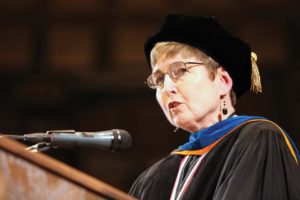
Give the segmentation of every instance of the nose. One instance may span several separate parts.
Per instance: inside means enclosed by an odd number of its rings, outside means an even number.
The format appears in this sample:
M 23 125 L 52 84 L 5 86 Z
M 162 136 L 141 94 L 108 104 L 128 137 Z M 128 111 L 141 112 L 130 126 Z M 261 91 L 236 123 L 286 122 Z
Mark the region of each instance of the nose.
M 163 86 L 162 90 L 163 88 L 163 91 L 167 93 L 169 95 L 178 93 L 177 92 L 176 83 L 168 76 L 170 75 L 166 75 L 164 81 Z

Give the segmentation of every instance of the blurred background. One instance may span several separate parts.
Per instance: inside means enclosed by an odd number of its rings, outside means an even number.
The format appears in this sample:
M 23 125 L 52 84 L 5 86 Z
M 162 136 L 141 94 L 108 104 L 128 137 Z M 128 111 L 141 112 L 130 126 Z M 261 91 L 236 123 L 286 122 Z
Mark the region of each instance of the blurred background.
M 144 82 L 150 71 L 143 55 L 143 46 L 145 39 L 159 29 L 166 14 L 173 13 L 216 16 L 226 29 L 250 43 L 253 49 L 258 54 L 258 65 L 262 73 L 263 93 L 258 95 L 245 94 L 238 103 L 238 114 L 262 115 L 275 121 L 288 131 L 299 148 L 300 140 L 300 125 L 299 121 L 300 105 L 300 64 L 299 60 L 300 46 L 300 2 L 295 0 L 266 0 L 260 1 L 250 0 L 246 1 L 228 0 L 224 1 L 210 0 L 62 0 L 10 0 L 0 2 L 0 132 L 7 134 L 21 134 L 59 129 L 73 129 L 79 131 L 97 131 L 118 128 L 127 130 L 133 136 L 133 147 L 129 150 L 121 152 L 105 152 L 101 150 L 82 148 L 50 150 L 47 154 L 86 173 L 127 192 L 135 178 L 146 168 L 170 152 L 186 140 L 188 134 L 182 131 L 173 134 L 174 128 L 168 123 L 155 100 L 155 93 L 146 87 Z

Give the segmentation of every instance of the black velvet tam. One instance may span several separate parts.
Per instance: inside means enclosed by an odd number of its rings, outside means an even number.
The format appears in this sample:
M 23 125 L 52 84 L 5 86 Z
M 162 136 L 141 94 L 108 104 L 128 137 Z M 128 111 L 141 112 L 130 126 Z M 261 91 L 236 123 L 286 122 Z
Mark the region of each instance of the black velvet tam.
M 186 44 L 194 47 L 205 53 L 216 61 L 228 71 L 233 81 L 233 88 L 238 98 L 245 92 L 250 89 L 251 81 L 251 49 L 249 45 L 225 30 L 222 27 L 214 17 L 191 16 L 181 15 L 168 15 L 165 20 L 163 25 L 160 31 L 149 37 L 145 43 L 144 49 L 147 60 L 150 64 L 150 53 L 157 42 L 177 42 Z

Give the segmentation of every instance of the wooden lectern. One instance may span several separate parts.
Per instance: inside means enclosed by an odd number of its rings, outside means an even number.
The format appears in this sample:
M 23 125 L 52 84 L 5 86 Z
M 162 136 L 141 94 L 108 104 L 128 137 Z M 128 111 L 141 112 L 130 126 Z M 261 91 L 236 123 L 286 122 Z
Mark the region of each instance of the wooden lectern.
M 24 150 L 25 146 L 13 140 L 5 138 L 0 138 L 0 199 L 3 200 L 82 200 L 118 199 L 123 200 L 133 200 L 134 198 L 119 190 L 109 185 L 83 173 L 52 158 L 41 153 L 34 153 Z

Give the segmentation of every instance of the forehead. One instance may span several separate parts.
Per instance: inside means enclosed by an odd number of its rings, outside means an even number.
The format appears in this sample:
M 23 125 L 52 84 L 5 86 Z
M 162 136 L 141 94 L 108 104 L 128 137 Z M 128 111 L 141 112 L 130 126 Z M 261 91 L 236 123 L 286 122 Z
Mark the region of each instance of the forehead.
M 151 63 L 152 71 L 156 71 L 158 69 L 165 71 L 164 68 L 171 64 L 171 63 L 181 61 L 181 62 L 194 61 L 201 61 L 207 57 L 203 52 L 189 45 L 183 44 L 184 43 L 170 42 L 160 42 L 155 45 L 150 54 L 150 59 Z
M 183 52 L 184 51 L 179 51 L 179 52 L 171 56 L 167 57 L 162 56 L 157 58 L 156 63 L 151 65 L 152 71 L 152 72 L 161 71 L 167 71 L 168 67 L 173 63 L 178 62 L 201 62 L 201 59 L 199 58 L 195 55 L 188 55 Z

